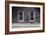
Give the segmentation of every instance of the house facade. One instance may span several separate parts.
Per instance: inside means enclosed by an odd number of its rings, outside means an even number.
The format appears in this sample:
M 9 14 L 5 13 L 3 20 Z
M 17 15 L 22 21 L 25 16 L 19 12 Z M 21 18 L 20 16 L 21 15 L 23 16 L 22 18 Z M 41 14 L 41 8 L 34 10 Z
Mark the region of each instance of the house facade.
M 26 22 L 26 23 L 29 23 L 30 22 L 31 23 L 31 22 L 37 22 L 38 23 L 40 22 L 40 13 L 37 8 L 23 7 L 23 8 L 17 8 L 17 11 L 16 14 L 14 15 L 15 16 L 15 18 L 14 18 L 14 22 L 19 23 L 19 22 L 22 22 L 25 23 Z M 16 16 L 15 16 L 16 15 Z

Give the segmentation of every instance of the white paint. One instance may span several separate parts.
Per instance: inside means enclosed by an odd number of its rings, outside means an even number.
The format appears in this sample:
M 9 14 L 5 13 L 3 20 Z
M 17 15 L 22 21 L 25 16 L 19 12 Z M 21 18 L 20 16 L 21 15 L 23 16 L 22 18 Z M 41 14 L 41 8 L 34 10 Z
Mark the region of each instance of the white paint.
M 6 0 L 0 0 L 0 35 L 4 35 L 5 33 L 5 2 L 4 1 Z

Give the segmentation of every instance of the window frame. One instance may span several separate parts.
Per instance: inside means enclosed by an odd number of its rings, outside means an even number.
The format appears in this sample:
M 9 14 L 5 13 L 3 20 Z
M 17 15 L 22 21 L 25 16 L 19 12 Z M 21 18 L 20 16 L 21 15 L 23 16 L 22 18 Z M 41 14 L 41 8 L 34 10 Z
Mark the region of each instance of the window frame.
M 32 20 L 30 19 L 31 17 L 31 13 L 30 11 L 29 16 L 29 22 L 35 22 L 35 17 L 35 12 L 33 12 L 33 15 L 34 19 L 33 17 L 34 20 Z
M 22 17 L 23 15 L 23 19 L 21 20 L 19 19 L 20 17 L 19 13 L 22 11 L 18 11 L 18 22 L 24 22 L 24 12 L 22 10 L 23 14 Z

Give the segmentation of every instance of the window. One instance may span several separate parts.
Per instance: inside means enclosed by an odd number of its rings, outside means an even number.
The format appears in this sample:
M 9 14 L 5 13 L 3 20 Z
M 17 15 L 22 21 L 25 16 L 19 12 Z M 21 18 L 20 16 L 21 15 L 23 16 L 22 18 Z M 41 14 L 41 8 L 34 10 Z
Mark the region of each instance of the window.
M 19 12 L 19 20 L 23 20 L 23 12 Z
M 18 14 L 18 22 L 24 22 L 24 12 L 19 11 Z
M 34 20 L 34 13 L 32 12 L 29 14 L 31 15 L 30 20 Z
M 30 12 L 29 15 L 29 22 L 34 22 L 35 20 L 35 12 Z

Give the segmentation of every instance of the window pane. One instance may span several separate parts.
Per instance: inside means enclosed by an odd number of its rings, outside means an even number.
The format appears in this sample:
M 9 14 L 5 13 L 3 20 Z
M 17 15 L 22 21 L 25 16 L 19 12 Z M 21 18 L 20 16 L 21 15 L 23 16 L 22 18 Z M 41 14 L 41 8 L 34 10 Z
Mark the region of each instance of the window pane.
M 23 20 L 23 17 L 21 15 L 19 19 L 22 20 Z
M 35 13 L 31 12 L 31 16 L 35 15 L 33 14 Z
M 34 20 L 34 17 L 31 17 L 31 20 Z
M 34 14 L 35 13 L 31 12 L 31 18 L 29 19 L 34 20 Z
M 23 15 L 23 12 L 20 12 L 19 15 Z
M 23 20 L 23 12 L 19 12 L 19 19 L 22 20 Z

